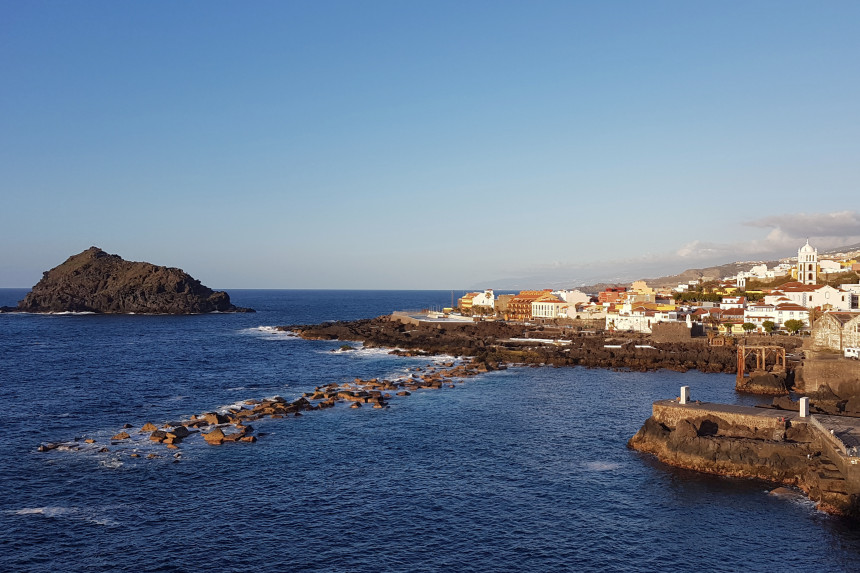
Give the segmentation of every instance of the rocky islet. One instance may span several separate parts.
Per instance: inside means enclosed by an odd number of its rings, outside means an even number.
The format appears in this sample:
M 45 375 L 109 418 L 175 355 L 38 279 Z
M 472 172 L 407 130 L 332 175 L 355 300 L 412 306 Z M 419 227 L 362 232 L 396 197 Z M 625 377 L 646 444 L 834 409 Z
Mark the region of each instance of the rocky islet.
M 212 290 L 180 269 L 155 265 L 150 263 L 126 261 L 117 255 L 109 254 L 97 247 L 91 247 L 44 273 L 42 278 L 16 307 L 3 307 L 0 311 L 11 312 L 54 313 L 67 312 L 114 314 L 191 314 L 217 312 L 253 312 L 252 309 L 235 307 L 226 292 Z

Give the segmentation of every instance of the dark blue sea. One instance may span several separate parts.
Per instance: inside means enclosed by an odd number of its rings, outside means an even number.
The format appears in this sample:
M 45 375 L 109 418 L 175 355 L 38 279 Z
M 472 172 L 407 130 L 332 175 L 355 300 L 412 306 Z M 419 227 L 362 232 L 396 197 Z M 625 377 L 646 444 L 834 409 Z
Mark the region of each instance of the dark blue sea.
M 750 403 L 733 392 L 733 376 L 674 372 L 635 373 L 575 368 L 513 368 L 468 379 L 454 389 L 424 390 L 392 401 L 389 410 L 334 408 L 288 418 L 256 421 L 259 442 L 213 446 L 189 438 L 174 452 L 140 438 L 126 446 L 110 446 L 110 438 L 126 424 L 163 423 L 248 400 L 279 395 L 291 400 L 318 385 L 364 377 L 396 377 L 431 360 L 393 356 L 379 350 L 336 351 L 342 343 L 300 340 L 266 328 L 278 325 L 371 317 L 396 310 L 448 305 L 449 291 L 231 291 L 234 304 L 256 308 L 258 313 L 186 316 L 0 315 L 0 464 L 0 571 L 45 572 L 478 571 L 860 571 L 860 532 L 839 519 L 817 512 L 807 499 L 769 496 L 769 483 L 707 476 L 673 469 L 624 447 L 650 413 L 652 401 L 677 395 L 680 385 L 690 385 L 694 399 Z M 81 450 L 37 452 L 39 444 L 77 440 Z M 26 290 L 0 289 L 0 305 L 14 305 Z

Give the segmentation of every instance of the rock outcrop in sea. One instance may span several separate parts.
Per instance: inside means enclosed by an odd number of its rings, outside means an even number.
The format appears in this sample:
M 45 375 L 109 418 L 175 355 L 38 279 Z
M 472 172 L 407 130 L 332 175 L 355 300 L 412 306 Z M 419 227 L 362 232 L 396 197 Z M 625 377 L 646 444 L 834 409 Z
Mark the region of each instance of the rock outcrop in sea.
M 44 273 L 43 277 L 17 306 L 18 311 L 41 313 L 62 312 L 90 312 L 110 314 L 136 313 L 143 314 L 187 314 L 217 312 L 253 312 L 253 310 L 234 306 L 226 292 L 212 290 L 180 269 L 155 265 L 150 263 L 126 261 L 117 255 L 109 254 L 97 247 L 93 247 L 73 256 L 58 266 Z

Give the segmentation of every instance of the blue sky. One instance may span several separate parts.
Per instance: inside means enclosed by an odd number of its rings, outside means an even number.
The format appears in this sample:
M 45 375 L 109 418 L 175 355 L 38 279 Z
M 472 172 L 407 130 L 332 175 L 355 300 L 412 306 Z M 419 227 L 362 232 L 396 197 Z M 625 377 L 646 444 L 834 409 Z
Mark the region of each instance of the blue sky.
M 0 287 L 28 287 L 63 259 L 94 244 L 128 259 L 180 267 L 215 288 L 503 288 L 526 277 L 578 283 L 641 268 L 648 277 L 706 264 L 791 255 L 807 235 L 821 248 L 860 241 L 857 186 L 860 181 L 860 5 L 856 2 L 333 2 L 2 2 L 0 6 Z

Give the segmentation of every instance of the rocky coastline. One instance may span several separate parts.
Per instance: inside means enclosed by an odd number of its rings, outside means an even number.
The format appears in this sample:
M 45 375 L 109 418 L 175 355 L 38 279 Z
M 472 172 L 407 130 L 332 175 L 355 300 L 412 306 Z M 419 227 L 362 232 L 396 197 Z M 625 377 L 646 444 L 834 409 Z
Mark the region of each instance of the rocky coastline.
M 452 323 L 421 322 L 417 324 L 405 323 L 391 316 L 381 316 L 376 318 L 314 325 L 279 325 L 278 330 L 294 332 L 305 339 L 357 341 L 369 347 L 399 348 L 409 352 L 473 357 L 474 361 L 491 366 L 501 364 L 516 364 L 628 369 L 632 371 L 650 371 L 665 369 L 683 372 L 694 369 L 708 373 L 737 373 L 737 349 L 729 346 L 710 346 L 706 337 L 673 342 L 659 342 L 649 335 L 601 333 L 548 326 L 531 326 L 518 323 L 491 321 Z M 797 340 L 788 339 L 777 342 L 792 349 L 801 343 Z M 778 388 L 772 394 L 787 393 Z
M 180 269 L 154 265 L 149 263 L 127 261 L 116 255 L 109 254 L 97 247 L 91 247 L 44 273 L 43 277 L 16 307 L 4 307 L 0 312 L 58 313 L 65 312 L 112 314 L 192 314 L 216 312 L 253 312 L 253 309 L 239 308 L 232 304 L 227 293 L 210 289 Z

